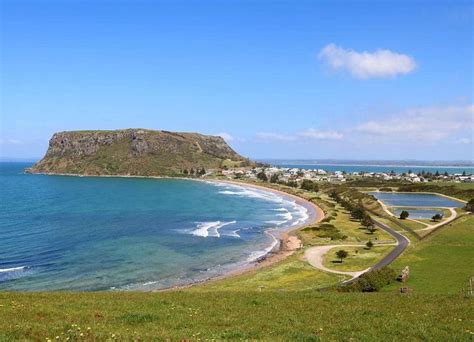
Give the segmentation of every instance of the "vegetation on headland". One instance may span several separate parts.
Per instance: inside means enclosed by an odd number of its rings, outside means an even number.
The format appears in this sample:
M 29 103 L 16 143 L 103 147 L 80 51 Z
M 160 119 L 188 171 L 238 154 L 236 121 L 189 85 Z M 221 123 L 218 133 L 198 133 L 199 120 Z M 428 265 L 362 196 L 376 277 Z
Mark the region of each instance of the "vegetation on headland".
M 135 129 L 109 131 L 82 131 L 62 132 L 54 134 L 50 142 L 46 156 L 27 171 L 35 173 L 53 173 L 87 175 L 126 175 L 149 176 L 203 176 L 202 170 L 210 168 L 216 169 L 231 167 L 251 166 L 256 164 L 238 154 L 220 136 L 208 136 L 196 133 L 185 133 Z

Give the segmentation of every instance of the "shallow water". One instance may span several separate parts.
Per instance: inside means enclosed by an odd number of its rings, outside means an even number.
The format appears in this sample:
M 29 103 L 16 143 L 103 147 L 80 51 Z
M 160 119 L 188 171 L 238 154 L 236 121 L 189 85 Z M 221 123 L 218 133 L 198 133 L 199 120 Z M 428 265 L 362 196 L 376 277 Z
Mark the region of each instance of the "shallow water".
M 0 290 L 99 290 L 116 289 L 149 290 L 194 282 L 224 273 L 246 264 L 267 253 L 275 243 L 275 238 L 266 233 L 271 228 L 275 233 L 293 225 L 298 225 L 308 217 L 305 208 L 272 193 L 239 186 L 183 180 L 52 176 L 23 174 L 24 168 L 30 165 L 22 163 L 0 163 Z
M 407 207 L 429 207 L 433 208 L 442 207 L 463 207 L 465 204 L 461 202 L 441 196 L 433 194 L 407 193 L 399 193 L 377 192 L 369 192 L 370 195 L 372 195 L 383 202 L 388 206 Z

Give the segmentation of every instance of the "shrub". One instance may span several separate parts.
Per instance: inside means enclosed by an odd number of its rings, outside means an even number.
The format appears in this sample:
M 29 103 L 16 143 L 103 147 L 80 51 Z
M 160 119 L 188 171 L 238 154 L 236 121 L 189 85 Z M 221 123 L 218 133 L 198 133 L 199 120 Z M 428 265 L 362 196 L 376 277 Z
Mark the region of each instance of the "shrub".
M 357 280 L 350 284 L 341 287 L 340 290 L 346 292 L 374 292 L 378 291 L 385 286 L 391 283 L 396 279 L 397 275 L 394 270 L 388 267 L 384 267 L 384 268 L 367 272 L 360 276 Z
M 317 183 L 314 182 L 310 180 L 306 179 L 304 179 L 300 187 L 301 189 L 309 191 L 317 192 L 319 189 Z
M 470 199 L 464 208 L 465 210 L 470 212 L 473 213 L 474 213 L 474 198 Z

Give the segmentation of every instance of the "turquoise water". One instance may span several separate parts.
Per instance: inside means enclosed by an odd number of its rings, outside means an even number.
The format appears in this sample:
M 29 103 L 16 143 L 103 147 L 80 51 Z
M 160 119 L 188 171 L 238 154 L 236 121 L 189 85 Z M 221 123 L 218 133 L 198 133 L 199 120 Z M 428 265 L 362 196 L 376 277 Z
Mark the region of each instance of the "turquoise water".
M 405 193 L 398 193 L 376 192 L 369 192 L 369 193 L 389 206 L 404 207 L 429 207 L 433 208 L 442 207 L 455 207 L 459 208 L 464 206 L 465 204 L 459 201 L 454 200 L 441 196 L 433 194 Z
M 285 227 L 298 225 L 308 217 L 305 208 L 271 193 L 237 186 L 182 180 L 49 176 L 23 174 L 24 168 L 31 165 L 22 163 L 0 163 L 0 289 L 7 290 L 147 290 L 184 284 L 209 278 L 247 264 L 267 252 L 276 242 L 266 231 L 272 227 L 276 233 Z
M 441 210 L 429 209 L 422 209 L 402 208 L 397 208 L 394 210 L 394 214 L 398 217 L 399 217 L 401 212 L 405 210 L 409 212 L 409 218 L 414 219 L 431 219 L 434 215 L 438 214 L 443 215 L 443 211 Z

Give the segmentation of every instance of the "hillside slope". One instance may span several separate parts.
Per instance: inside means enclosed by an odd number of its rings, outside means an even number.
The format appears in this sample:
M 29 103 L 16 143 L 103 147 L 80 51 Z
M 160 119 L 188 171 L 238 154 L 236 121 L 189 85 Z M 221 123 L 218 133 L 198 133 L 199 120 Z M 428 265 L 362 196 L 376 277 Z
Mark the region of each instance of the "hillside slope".
M 139 129 L 123 129 L 125 130 L 101 131 L 75 131 L 55 133 L 50 141 L 48 150 L 44 158 L 27 171 L 33 173 L 60 173 L 90 175 L 130 175 L 153 176 L 174 176 L 183 175 L 183 170 L 218 168 L 224 163 L 229 164 L 229 160 L 238 165 L 248 165 L 252 163 L 238 154 L 219 136 L 208 136 L 196 133 L 180 133 Z

